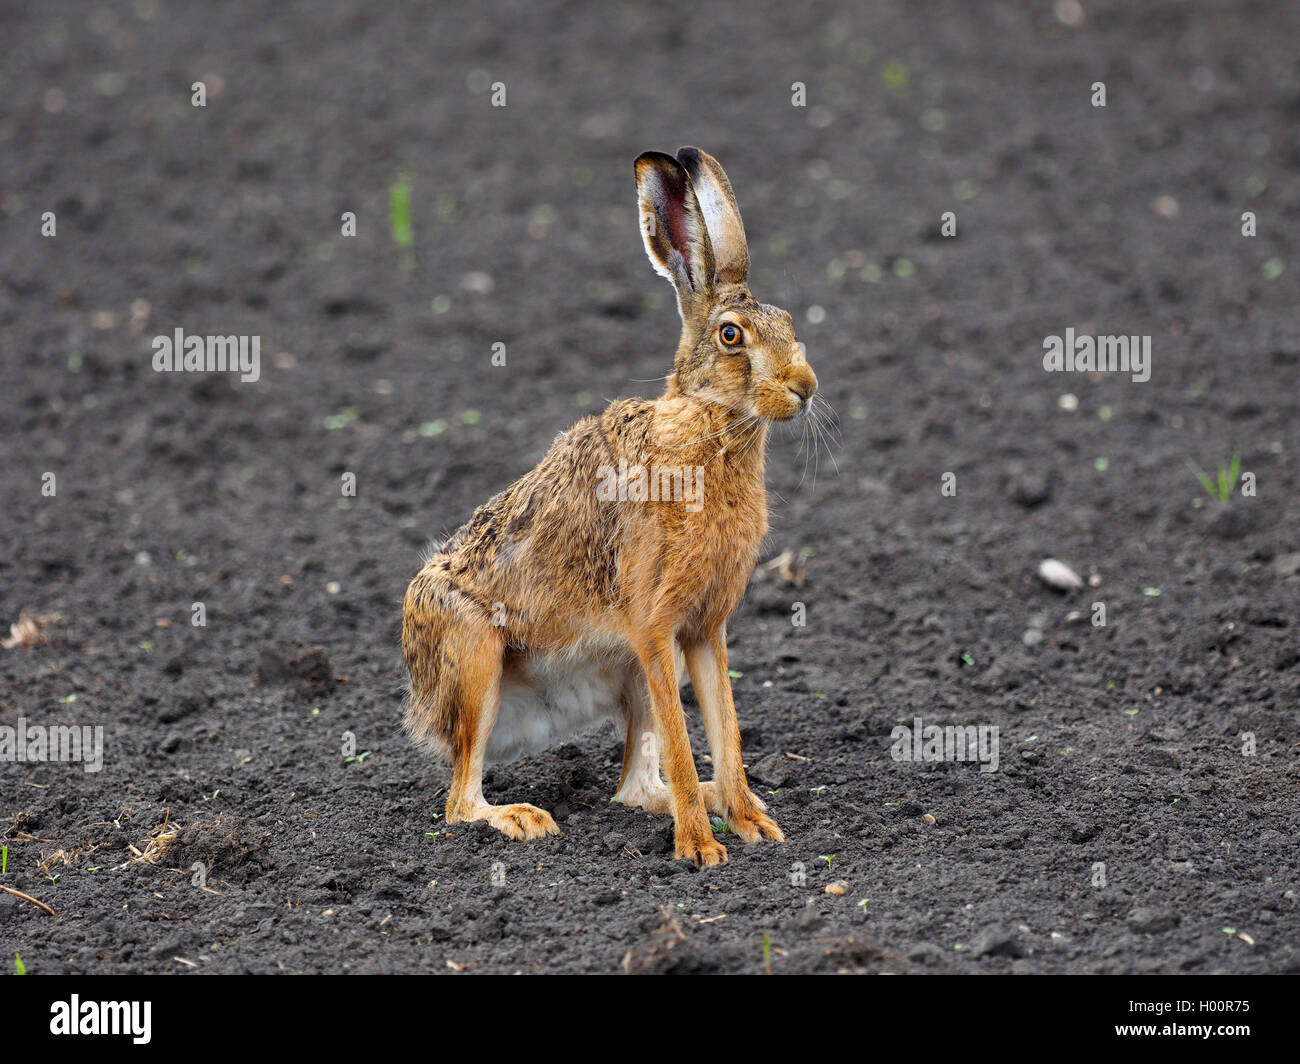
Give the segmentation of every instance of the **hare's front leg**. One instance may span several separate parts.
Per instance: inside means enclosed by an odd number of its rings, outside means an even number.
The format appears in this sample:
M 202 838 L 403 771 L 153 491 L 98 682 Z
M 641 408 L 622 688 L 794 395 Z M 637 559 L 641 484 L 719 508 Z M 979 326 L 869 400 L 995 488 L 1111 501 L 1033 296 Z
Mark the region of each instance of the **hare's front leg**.
M 668 635 L 649 642 L 639 654 L 646 678 L 651 707 L 668 784 L 675 827 L 675 857 L 692 859 L 697 865 L 715 865 L 728 860 L 726 850 L 714 837 L 703 800 L 691 750 L 679 690 L 672 635 Z
M 713 793 L 705 796 L 711 808 L 718 809 L 730 828 L 745 842 L 755 842 L 762 838 L 784 842 L 784 837 L 776 822 L 765 814 L 765 805 L 749 788 L 742 760 L 740 732 L 728 672 L 725 627 L 720 626 L 703 641 L 683 648 L 697 699 L 700 705 L 714 763 L 715 777 L 711 785 Z

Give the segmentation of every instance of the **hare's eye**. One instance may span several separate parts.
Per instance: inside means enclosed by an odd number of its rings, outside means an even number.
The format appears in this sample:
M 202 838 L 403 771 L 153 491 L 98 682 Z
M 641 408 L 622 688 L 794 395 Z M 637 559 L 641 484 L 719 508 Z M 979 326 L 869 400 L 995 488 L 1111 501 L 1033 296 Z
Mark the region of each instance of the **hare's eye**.
M 743 339 L 743 335 L 740 329 L 735 325 L 731 323 L 724 323 L 719 330 L 719 336 L 722 342 L 725 346 L 732 347 L 738 346 Z

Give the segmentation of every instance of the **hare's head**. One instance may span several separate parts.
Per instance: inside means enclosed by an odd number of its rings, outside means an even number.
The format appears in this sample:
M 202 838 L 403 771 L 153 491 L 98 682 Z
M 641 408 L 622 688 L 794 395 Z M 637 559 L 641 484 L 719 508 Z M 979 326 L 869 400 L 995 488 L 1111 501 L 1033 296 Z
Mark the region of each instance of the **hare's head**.
M 675 158 L 659 152 L 644 152 L 635 162 L 642 230 L 647 253 L 654 267 L 675 286 L 683 328 L 669 389 L 770 421 L 785 421 L 804 410 L 817 389 L 817 380 L 794 333 L 793 319 L 787 311 L 757 302 L 748 289 L 748 250 L 742 219 L 729 181 L 718 161 L 695 147 L 680 148 Z

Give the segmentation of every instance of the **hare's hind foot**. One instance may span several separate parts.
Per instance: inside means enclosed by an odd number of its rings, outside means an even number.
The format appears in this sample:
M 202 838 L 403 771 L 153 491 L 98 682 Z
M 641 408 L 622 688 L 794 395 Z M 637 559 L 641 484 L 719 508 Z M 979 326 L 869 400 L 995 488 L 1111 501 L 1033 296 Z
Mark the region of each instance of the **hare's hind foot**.
M 467 811 L 448 809 L 446 816 L 446 823 L 485 821 L 512 840 L 524 841 L 562 834 L 550 812 L 526 803 L 493 806 L 485 803 Z

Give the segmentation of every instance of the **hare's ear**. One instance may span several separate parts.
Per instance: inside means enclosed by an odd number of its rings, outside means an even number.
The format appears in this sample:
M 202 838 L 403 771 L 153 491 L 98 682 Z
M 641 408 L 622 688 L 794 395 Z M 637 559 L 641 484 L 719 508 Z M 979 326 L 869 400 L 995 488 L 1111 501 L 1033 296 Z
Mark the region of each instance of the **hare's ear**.
M 683 147 L 678 150 L 677 159 L 688 172 L 710 236 L 716 263 L 716 280 L 723 283 L 746 283 L 749 263 L 746 237 L 739 209 L 730 183 L 723 169 L 715 158 L 695 147 Z
M 656 270 L 672 282 L 677 292 L 680 312 L 684 320 L 692 309 L 712 298 L 715 276 L 714 257 L 709 233 L 687 171 L 672 157 L 660 152 L 645 152 L 635 162 L 641 227 L 647 254 Z

